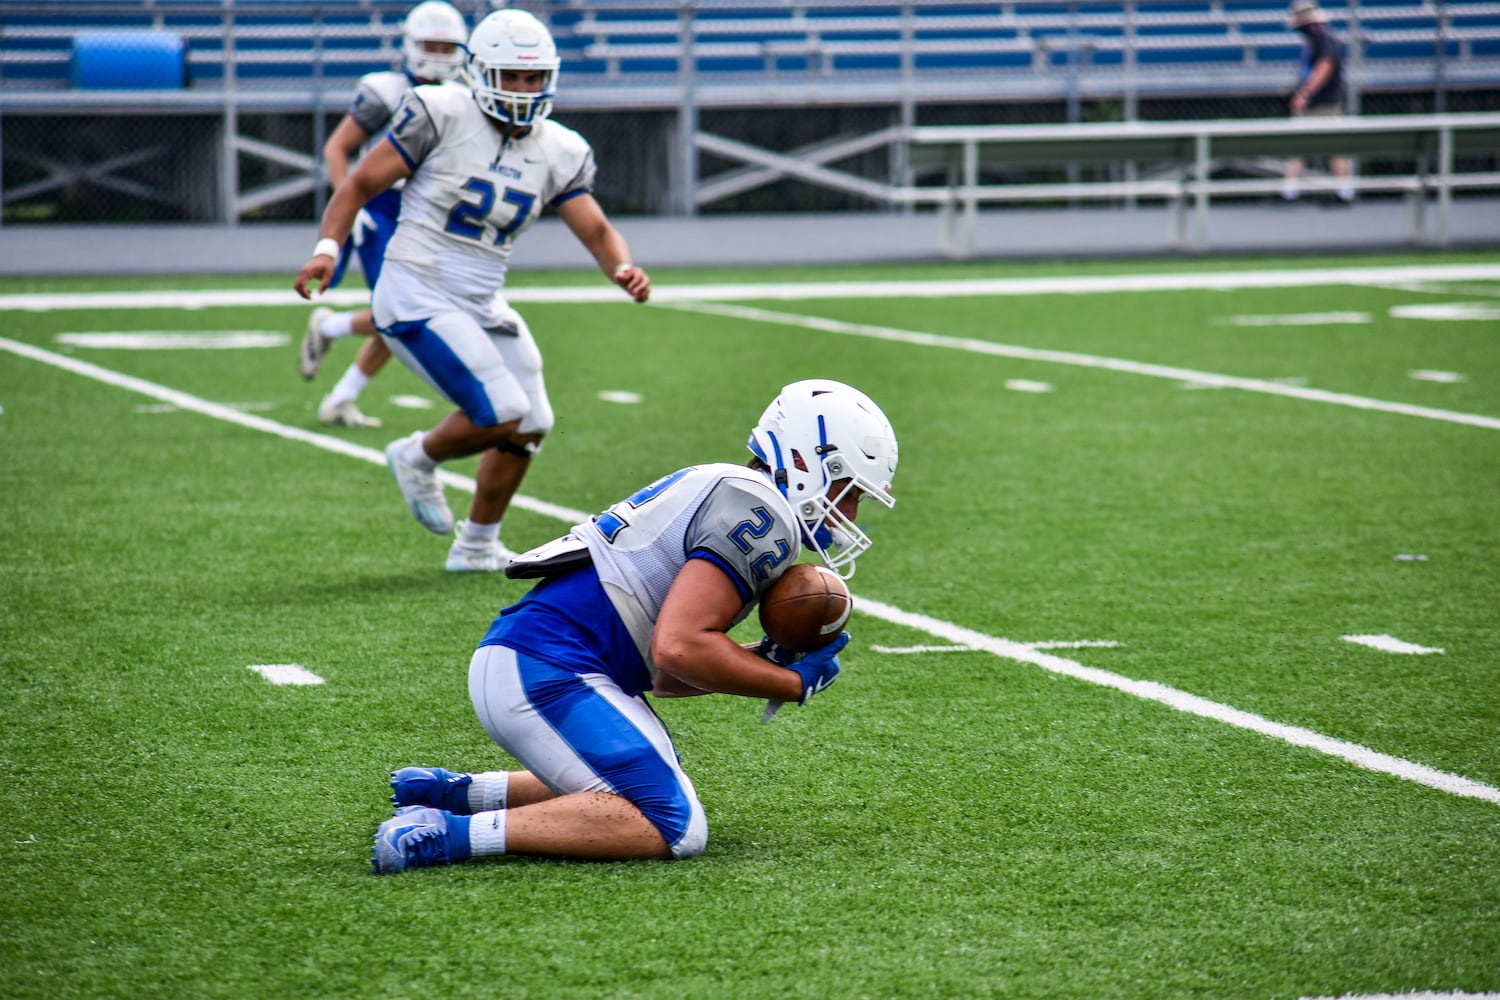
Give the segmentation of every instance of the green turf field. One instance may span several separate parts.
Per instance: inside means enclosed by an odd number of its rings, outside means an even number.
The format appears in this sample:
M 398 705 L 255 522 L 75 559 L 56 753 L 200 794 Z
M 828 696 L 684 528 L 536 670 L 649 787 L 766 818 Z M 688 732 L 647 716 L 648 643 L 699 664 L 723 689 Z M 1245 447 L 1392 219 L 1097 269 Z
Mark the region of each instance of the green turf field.
M 382 878 L 369 874 L 370 835 L 389 814 L 387 772 L 408 763 L 491 770 L 512 763 L 481 731 L 467 699 L 467 658 L 498 609 L 524 593 L 523 583 L 444 573 L 445 544 L 410 519 L 380 449 L 444 413 L 433 393 L 394 363 L 360 399 L 382 430 L 325 430 L 313 412 L 355 351 L 340 343 L 316 383 L 299 380 L 294 358 L 308 308 L 287 298 L 250 302 L 291 279 L 0 282 L 0 776 L 0 997 L 1285 998 L 1415 993 L 1500 993 L 1500 256 L 1450 256 L 1141 264 L 1142 289 L 1127 264 L 659 273 L 654 304 L 562 300 L 567 285 L 610 291 L 595 275 L 517 275 L 514 296 L 541 343 L 558 424 L 503 529 L 512 549 L 538 544 L 665 472 L 697 461 L 743 461 L 748 427 L 783 383 L 814 375 L 853 382 L 882 404 L 901 437 L 896 509 L 871 515 L 844 671 L 835 689 L 762 725 L 758 703 L 707 697 L 660 704 L 710 816 L 708 851 L 688 863 L 586 864 L 514 858 Z M 725 283 L 793 284 L 866 281 L 830 297 L 742 298 Z M 279 686 L 249 668 L 290 663 L 325 683 Z M 992 279 L 936 296 L 890 282 Z M 452 465 L 449 499 L 462 517 L 472 462 Z M 184 289 L 238 292 L 212 306 L 170 295 Z M 1416 275 L 1369 268 L 1464 266 Z

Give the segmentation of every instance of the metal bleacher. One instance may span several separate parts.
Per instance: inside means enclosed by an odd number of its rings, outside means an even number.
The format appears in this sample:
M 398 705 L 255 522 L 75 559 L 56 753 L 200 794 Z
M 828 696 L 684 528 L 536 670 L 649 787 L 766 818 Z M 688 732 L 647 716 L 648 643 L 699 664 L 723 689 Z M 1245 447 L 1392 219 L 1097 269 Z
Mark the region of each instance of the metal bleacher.
M 921 100 L 1027 99 L 1076 91 L 1122 95 L 1284 90 L 1301 44 L 1286 26 L 1282 0 L 1002 0 L 986 3 L 915 0 L 555 0 L 532 5 L 550 23 L 563 55 L 571 108 L 671 108 L 691 89 L 700 107 Z M 73 82 L 74 38 L 81 33 L 168 33 L 186 43 L 187 94 L 225 94 L 245 106 L 339 106 L 361 74 L 391 66 L 399 56 L 400 23 L 410 4 L 373 0 L 250 0 L 228 3 L 176 0 L 29 3 L 7 0 L 0 8 L 0 88 L 8 107 L 64 102 Z M 1493 85 L 1500 77 L 1500 1 L 1330 0 L 1327 6 L 1359 90 L 1435 85 Z M 469 3 L 471 20 L 489 9 Z
M 625 85 L 642 98 L 672 102 L 689 77 L 701 104 L 734 103 L 750 92 L 763 102 L 794 104 L 823 100 L 887 102 L 913 92 L 921 99 L 984 100 L 1054 96 L 1077 90 L 1123 96 L 1129 105 L 1137 94 L 1212 94 L 1247 90 L 1276 92 L 1286 87 L 1300 51 L 1300 39 L 1285 26 L 1285 5 L 1277 0 L 1098 0 L 974 3 L 873 0 L 760 4 L 713 0 L 686 7 L 673 0 L 634 0 L 623 4 L 560 3 L 549 8 L 560 44 L 569 52 L 570 87 Z M 1363 89 L 1494 82 L 1500 75 L 1500 4 L 1487 2 L 1395 3 L 1329 3 L 1333 28 L 1347 43 L 1351 68 Z M 690 38 L 694 57 L 690 65 L 683 54 Z
M 864 186 L 825 167 L 839 157 L 888 146 L 909 153 L 919 105 L 1109 99 L 1133 122 L 1141 97 L 1283 94 L 1295 73 L 1302 42 L 1286 25 L 1283 0 L 625 0 L 522 0 L 549 24 L 561 48 L 567 112 L 652 111 L 676 124 L 651 138 L 669 144 L 671 209 L 683 214 L 778 176 L 825 184 L 891 204 L 888 191 L 922 182 L 910 172 L 883 186 Z M 360 75 L 399 63 L 401 22 L 413 0 L 5 0 L 0 3 L 0 102 L 6 207 L 83 180 L 137 198 L 182 205 L 181 217 L 235 224 L 262 209 L 322 191 L 318 154 L 330 117 L 344 110 Z M 1326 0 L 1334 31 L 1347 49 L 1347 75 L 1355 98 L 1376 91 L 1500 89 L 1500 0 Z M 887 106 L 893 113 L 865 135 L 830 136 L 824 146 L 777 154 L 699 130 L 699 109 Z M 177 42 L 176 57 L 180 72 L 139 76 L 132 46 L 147 37 Z M 702 152 L 743 165 L 700 184 L 696 159 Z M 247 159 L 276 167 L 269 179 L 246 183 L 240 165 Z M 453 0 L 472 23 L 490 10 L 490 0 Z M 276 117 L 312 119 L 310 138 L 276 127 Z M 117 58 L 107 58 L 110 38 L 123 46 Z

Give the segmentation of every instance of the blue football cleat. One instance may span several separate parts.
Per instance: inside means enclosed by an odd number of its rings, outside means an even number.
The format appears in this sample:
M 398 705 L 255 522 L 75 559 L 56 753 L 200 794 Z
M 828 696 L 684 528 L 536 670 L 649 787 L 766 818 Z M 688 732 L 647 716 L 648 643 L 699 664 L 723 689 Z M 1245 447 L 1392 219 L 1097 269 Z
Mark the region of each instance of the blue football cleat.
M 408 869 L 444 865 L 466 860 L 470 855 L 468 840 L 468 817 L 458 817 L 433 808 L 413 806 L 399 809 L 395 816 L 381 824 L 374 837 L 372 866 L 375 874 L 399 873 Z
M 391 798 L 392 804 L 399 807 L 417 805 L 435 808 L 462 815 L 472 814 L 468 799 L 468 791 L 473 777 L 468 773 L 449 772 L 441 768 L 407 767 L 392 773 L 390 781 L 393 793 Z

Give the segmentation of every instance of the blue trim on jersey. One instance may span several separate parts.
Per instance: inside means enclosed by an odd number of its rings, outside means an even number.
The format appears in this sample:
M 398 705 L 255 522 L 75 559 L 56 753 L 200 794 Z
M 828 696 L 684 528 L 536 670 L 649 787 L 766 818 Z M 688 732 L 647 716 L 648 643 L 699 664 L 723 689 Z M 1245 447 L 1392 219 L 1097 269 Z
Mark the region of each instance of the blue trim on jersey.
M 517 673 L 528 702 L 582 761 L 609 786 L 610 790 L 636 805 L 657 828 L 669 846 L 677 846 L 688 833 L 693 815 L 693 799 L 685 793 L 676 771 L 640 729 L 569 668 L 519 652 L 516 658 Z
M 396 323 L 381 332 L 400 341 L 445 394 L 457 404 L 476 426 L 489 427 L 498 425 L 500 421 L 482 384 L 451 349 L 428 325 L 428 319 Z
M 635 696 L 651 688 L 651 678 L 630 634 L 611 603 L 594 566 L 589 565 L 558 576 L 544 579 L 517 603 L 502 610 L 478 645 L 500 644 L 580 673 L 599 673 L 609 677 L 628 694 Z
M 702 559 L 719 568 L 734 584 L 740 596 L 742 604 L 749 604 L 754 598 L 753 591 L 732 564 L 713 551 L 705 548 L 700 548 L 687 553 L 687 559 Z
M 387 133 L 386 138 L 395 148 L 410 170 L 415 171 L 418 165 L 401 145 L 392 131 Z
M 578 196 L 592 193 L 587 189 L 580 189 L 562 194 L 551 200 L 548 204 L 554 208 Z

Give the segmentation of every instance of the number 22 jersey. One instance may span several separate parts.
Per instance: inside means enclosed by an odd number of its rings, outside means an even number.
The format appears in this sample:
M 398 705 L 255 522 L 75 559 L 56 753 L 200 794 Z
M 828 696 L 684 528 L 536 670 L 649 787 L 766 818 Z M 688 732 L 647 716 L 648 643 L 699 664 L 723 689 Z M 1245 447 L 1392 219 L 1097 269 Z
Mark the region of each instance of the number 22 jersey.
M 735 585 L 744 604 L 734 621 L 738 624 L 801 553 L 800 525 L 792 509 L 766 475 L 743 466 L 719 463 L 685 468 L 665 476 L 571 530 L 569 538 L 581 541 L 589 550 L 591 568 L 542 582 L 519 603 L 503 611 L 481 644 L 498 642 L 585 672 L 606 673 L 631 695 L 651 686 L 650 638 L 665 598 L 680 570 L 691 559 L 705 559 L 718 566 Z

